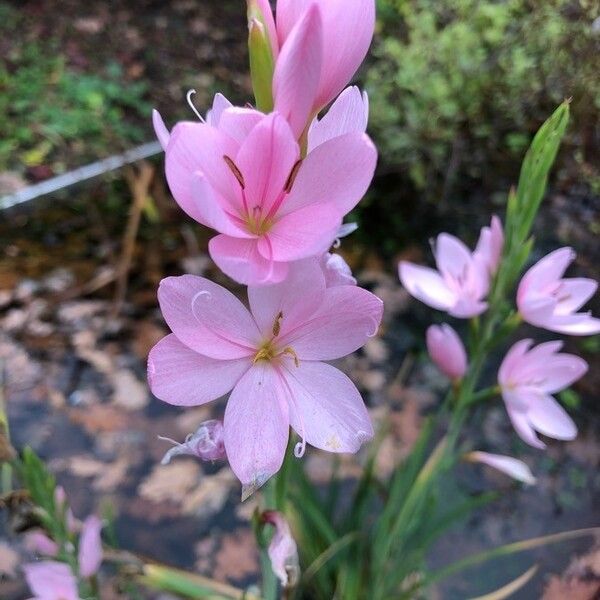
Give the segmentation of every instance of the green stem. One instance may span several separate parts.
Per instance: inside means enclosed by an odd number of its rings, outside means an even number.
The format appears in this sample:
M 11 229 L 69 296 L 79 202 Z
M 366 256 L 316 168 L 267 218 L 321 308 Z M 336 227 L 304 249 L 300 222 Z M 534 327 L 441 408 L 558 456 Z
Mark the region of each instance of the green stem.
M 4 361 L 0 360 L 0 436 L 4 436 L 7 450 L 11 448 L 10 439 L 10 430 L 5 395 L 5 378 Z M 3 494 L 9 494 L 12 490 L 13 469 L 9 462 L 3 462 L 0 468 L 0 489 Z

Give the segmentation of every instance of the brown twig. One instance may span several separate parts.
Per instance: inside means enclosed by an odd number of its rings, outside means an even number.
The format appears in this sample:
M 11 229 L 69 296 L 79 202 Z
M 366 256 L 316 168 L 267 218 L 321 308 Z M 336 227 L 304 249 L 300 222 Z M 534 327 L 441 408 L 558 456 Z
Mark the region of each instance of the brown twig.
M 145 161 L 140 161 L 137 171 L 131 167 L 125 169 L 125 178 L 131 192 L 133 199 L 127 224 L 123 237 L 121 254 L 116 272 L 117 276 L 116 289 L 112 314 L 114 318 L 120 312 L 126 296 L 129 273 L 132 264 L 136 240 L 143 209 L 149 195 L 149 190 L 154 174 L 154 167 Z

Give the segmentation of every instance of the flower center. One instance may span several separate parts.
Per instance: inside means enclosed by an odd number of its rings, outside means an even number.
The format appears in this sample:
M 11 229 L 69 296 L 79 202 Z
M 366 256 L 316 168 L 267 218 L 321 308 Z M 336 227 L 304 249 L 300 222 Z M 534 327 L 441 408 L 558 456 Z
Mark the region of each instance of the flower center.
M 278 347 L 275 341 L 281 330 L 281 322 L 283 318 L 283 312 L 280 311 L 275 317 L 272 328 L 272 337 L 268 340 L 262 343 L 254 356 L 253 363 L 264 361 L 271 362 L 284 355 L 288 355 L 292 357 L 297 368 L 299 365 L 299 359 L 293 348 L 289 346 L 282 348 Z

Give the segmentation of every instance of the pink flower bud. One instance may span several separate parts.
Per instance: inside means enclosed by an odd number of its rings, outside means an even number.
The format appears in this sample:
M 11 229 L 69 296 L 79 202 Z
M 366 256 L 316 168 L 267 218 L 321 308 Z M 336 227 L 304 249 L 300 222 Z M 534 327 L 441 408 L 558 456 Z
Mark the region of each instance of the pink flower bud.
M 441 371 L 452 380 L 462 379 L 468 367 L 467 357 L 465 349 L 460 338 L 453 328 L 446 324 L 439 325 L 441 326 L 433 325 L 427 329 L 426 340 L 429 354 L 432 360 Z
M 466 461 L 482 463 L 502 472 L 516 480 L 520 481 L 528 485 L 532 485 L 536 483 L 536 479 L 532 473 L 528 465 L 519 460 L 509 456 L 500 455 L 479 451 L 473 451 L 464 456 Z
M 84 522 L 81 534 L 79 540 L 78 559 L 80 575 L 86 578 L 96 574 L 101 564 L 103 555 L 101 537 L 102 522 L 100 518 L 95 515 L 90 515 Z
M 267 511 L 263 513 L 263 521 L 270 524 L 275 527 L 275 532 L 268 548 L 268 554 L 270 558 L 273 571 L 279 579 L 284 587 L 293 586 L 297 583 L 300 574 L 298 554 L 296 542 L 292 536 L 288 523 L 282 513 L 275 511 Z
M 168 451 L 162 459 L 161 464 L 167 465 L 174 456 L 183 455 L 189 455 L 194 456 L 204 461 L 211 461 L 225 459 L 226 455 L 224 444 L 224 437 L 223 424 L 217 420 L 209 420 L 204 422 L 200 425 L 195 433 L 188 435 L 185 441 L 180 444 L 168 438 L 160 437 L 160 439 L 166 440 L 171 442 L 176 445 Z

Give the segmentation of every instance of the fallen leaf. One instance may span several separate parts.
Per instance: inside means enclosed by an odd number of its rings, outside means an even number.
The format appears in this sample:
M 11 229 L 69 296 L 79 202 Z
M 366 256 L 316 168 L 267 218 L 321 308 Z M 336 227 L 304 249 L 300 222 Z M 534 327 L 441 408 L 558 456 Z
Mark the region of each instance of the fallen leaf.
M 70 418 L 73 423 L 83 426 L 87 433 L 91 435 L 104 431 L 109 432 L 123 429 L 127 427 L 128 421 L 127 416 L 116 407 L 102 404 L 93 404 L 84 408 L 71 408 L 68 412 Z
M 169 500 L 179 503 L 185 501 L 185 496 L 193 490 L 197 484 L 200 473 L 200 468 L 197 463 L 191 460 L 181 460 L 165 466 L 156 465 L 149 476 L 142 481 L 138 488 L 138 492 L 142 497 L 157 503 Z
M 146 384 L 141 382 L 137 378 L 131 371 L 125 369 L 121 369 L 114 373 L 111 379 L 113 387 L 113 394 L 112 399 L 113 403 L 129 411 L 138 411 L 145 407 L 149 400 L 149 396 Z
M 223 536 L 221 545 L 215 557 L 215 563 L 214 576 L 217 580 L 224 581 L 231 580 L 235 581 L 243 579 L 258 572 L 259 565 L 258 560 L 258 551 L 255 539 L 250 529 L 249 528 L 239 529 L 232 534 Z
M 207 475 L 202 478 L 198 486 L 184 498 L 182 509 L 185 514 L 196 514 L 204 518 L 209 518 L 215 515 L 222 509 L 237 481 L 232 471 L 228 468 L 224 468 L 213 475 Z

